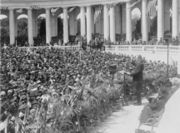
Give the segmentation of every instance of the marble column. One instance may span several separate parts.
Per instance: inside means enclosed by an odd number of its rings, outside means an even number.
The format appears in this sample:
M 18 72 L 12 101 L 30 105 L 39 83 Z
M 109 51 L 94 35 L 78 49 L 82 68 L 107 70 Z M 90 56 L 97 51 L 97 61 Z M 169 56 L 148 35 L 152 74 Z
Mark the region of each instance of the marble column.
M 157 19 L 157 39 L 160 40 L 161 40 L 161 37 L 163 40 L 164 34 L 164 6 L 163 8 L 164 4 L 163 1 L 165 0 L 158 0 L 158 4 Z
M 32 15 L 33 29 L 33 37 L 37 37 L 38 33 L 38 25 L 37 16 L 36 12 L 33 12 Z
M 179 29 L 178 25 L 179 25 L 178 21 L 179 19 L 178 12 L 179 8 L 178 10 L 179 0 L 172 0 L 172 37 L 175 38 L 177 37 L 179 32 L 178 33 Z
M 86 13 L 87 27 L 87 43 L 89 43 L 91 41 L 92 37 L 92 15 L 91 6 L 87 6 L 86 9 Z
M 66 7 L 64 8 L 63 9 L 63 38 L 64 44 L 69 42 L 69 38 L 68 25 L 68 12 Z
M 51 36 L 53 37 L 57 37 L 57 29 L 58 31 L 57 24 L 57 16 L 51 15 Z
M 80 17 L 81 15 L 80 19 L 80 23 L 81 27 L 80 26 L 81 30 L 81 36 L 83 36 L 84 37 L 86 33 L 86 29 L 85 20 L 85 7 L 80 7 Z
M 131 42 L 132 40 L 132 28 L 131 15 L 131 4 L 132 3 L 128 2 L 126 4 L 126 41 Z
M 49 44 L 51 40 L 51 30 L 50 17 L 50 9 L 48 8 L 46 8 L 46 43 L 48 43 Z
M 110 13 L 110 41 L 114 43 L 116 41 L 115 32 L 115 6 L 113 5 L 112 4 L 109 11 Z
M 15 20 L 14 13 L 14 9 L 9 9 L 9 26 L 10 40 L 10 45 L 16 44 L 15 43 Z
M 141 29 L 142 33 L 141 31 L 142 35 L 142 41 L 148 41 L 148 32 L 147 17 L 147 0 L 142 0 L 142 12 L 141 27 L 142 27 Z
M 28 42 L 31 47 L 33 44 L 33 23 L 32 20 L 33 22 L 32 15 L 32 9 L 28 9 Z
M 104 5 L 104 38 L 105 40 L 109 40 L 109 14 L 108 5 Z

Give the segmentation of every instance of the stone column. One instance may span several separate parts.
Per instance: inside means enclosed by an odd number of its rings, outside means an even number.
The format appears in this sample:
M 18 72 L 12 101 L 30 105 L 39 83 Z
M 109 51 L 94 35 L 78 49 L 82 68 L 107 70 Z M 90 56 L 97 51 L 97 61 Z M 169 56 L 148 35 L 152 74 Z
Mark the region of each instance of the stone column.
M 164 37 L 164 16 L 163 1 L 165 0 L 158 0 L 158 9 L 157 13 L 158 11 L 157 16 L 157 39 L 159 40 Z
M 16 44 L 15 43 L 15 22 L 14 13 L 14 9 L 9 9 L 9 26 L 10 40 L 10 45 Z
M 92 17 L 91 6 L 87 6 L 86 8 L 86 12 L 87 26 L 87 43 L 89 43 L 92 38 L 92 19 L 91 21 Z
M 108 5 L 104 5 L 104 39 L 109 40 L 109 16 Z
M 80 26 L 81 30 L 81 36 L 83 36 L 84 37 L 86 33 L 86 29 L 85 20 L 85 7 L 80 7 L 80 17 L 81 15 L 80 19 L 80 23 L 81 27 Z
M 142 41 L 148 41 L 148 32 L 147 17 L 147 0 L 142 0 L 142 17 L 141 21 L 142 19 L 141 23 L 142 27 L 141 25 L 142 28 L 141 29 L 142 33 L 141 31 L 142 35 Z
M 68 12 L 66 7 L 64 8 L 63 9 L 63 38 L 64 44 L 68 42 L 69 42 L 69 38 L 68 27 Z
M 28 42 L 31 47 L 33 44 L 33 24 L 32 19 L 33 21 L 32 16 L 32 9 L 28 9 Z
M 126 4 L 126 41 L 131 42 L 132 40 L 132 28 L 131 15 L 131 4 L 132 3 L 128 2 Z
M 111 42 L 115 42 L 116 41 L 115 32 L 115 9 L 114 5 L 111 5 L 109 12 L 110 12 L 110 40 Z
M 96 24 L 94 22 L 94 17 L 95 11 L 91 6 L 91 21 L 92 27 L 91 25 L 92 31 L 92 35 L 96 33 L 96 29 L 95 28 Z
M 51 37 L 57 37 L 57 29 L 58 31 L 57 24 L 57 16 L 51 15 Z
M 179 0 L 172 0 L 172 37 L 175 38 L 178 36 L 179 27 L 177 26 L 179 25 L 178 21 L 179 19 L 178 14 L 178 10 Z
M 38 29 L 37 16 L 36 12 L 33 12 L 32 15 L 33 29 L 33 37 L 37 37 L 38 33 Z
M 48 8 L 46 8 L 46 43 L 50 43 L 51 39 L 51 31 L 50 18 L 50 9 Z

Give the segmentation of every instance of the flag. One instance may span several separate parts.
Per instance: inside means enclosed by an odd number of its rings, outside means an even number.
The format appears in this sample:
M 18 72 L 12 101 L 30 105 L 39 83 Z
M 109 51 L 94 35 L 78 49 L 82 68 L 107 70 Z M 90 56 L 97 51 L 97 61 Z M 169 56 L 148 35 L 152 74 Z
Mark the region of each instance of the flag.
M 98 18 L 100 15 L 102 10 L 102 6 L 98 6 L 96 7 L 95 7 L 94 20 L 94 25 L 96 23 Z
M 155 17 L 156 17 L 157 13 L 157 0 L 152 0 L 148 2 L 147 9 L 148 14 L 151 20 L 152 19 Z
M 77 7 L 72 7 L 68 9 L 68 13 L 70 13 Z
M 81 12 L 77 15 L 76 20 L 82 19 L 81 18 Z
M 171 7 L 169 10 L 170 16 L 172 16 L 172 12 L 173 14 Z
M 57 11 L 59 8 L 52 8 L 51 11 L 52 15 L 54 16 Z
M 21 8 L 15 11 L 18 13 L 22 13 L 23 11 L 23 9 Z
M 131 4 L 131 8 L 135 6 L 136 5 L 142 1 L 140 0 L 136 0 Z

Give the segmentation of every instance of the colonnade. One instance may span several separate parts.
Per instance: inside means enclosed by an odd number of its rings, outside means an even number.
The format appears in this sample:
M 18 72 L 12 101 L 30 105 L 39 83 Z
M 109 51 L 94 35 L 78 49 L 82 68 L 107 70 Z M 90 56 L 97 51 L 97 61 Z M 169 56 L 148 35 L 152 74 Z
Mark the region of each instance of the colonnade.
M 112 5 L 105 4 L 103 8 L 104 34 L 104 39 L 109 40 L 112 42 L 116 42 L 115 21 L 116 18 L 115 13 L 115 4 L 110 4 Z M 88 43 L 92 38 L 92 6 L 84 6 L 80 7 L 80 20 L 81 36 L 86 36 Z M 157 17 L 157 39 L 159 40 L 164 37 L 164 15 L 164 0 L 158 0 Z M 147 4 L 148 0 L 142 0 L 141 7 L 142 5 L 142 23 L 141 21 L 142 27 L 142 40 L 144 41 L 148 41 L 148 32 L 147 11 Z M 179 0 L 172 0 L 172 37 L 177 37 L 179 32 L 178 29 L 178 24 L 179 26 L 178 19 L 178 4 Z M 130 2 L 126 2 L 126 41 L 131 42 L 132 40 L 132 30 L 131 9 L 131 2 L 129 1 Z M 14 44 L 15 42 L 15 24 L 14 9 L 9 9 L 9 18 L 10 40 L 10 44 Z M 68 7 L 64 7 L 63 10 L 63 40 L 65 44 L 69 41 L 68 24 Z M 33 28 L 32 10 L 34 9 L 29 8 L 27 9 L 28 19 L 28 41 L 29 45 L 33 45 Z M 46 43 L 50 43 L 51 39 L 51 15 L 50 8 L 46 8 L 45 10 L 46 16 Z

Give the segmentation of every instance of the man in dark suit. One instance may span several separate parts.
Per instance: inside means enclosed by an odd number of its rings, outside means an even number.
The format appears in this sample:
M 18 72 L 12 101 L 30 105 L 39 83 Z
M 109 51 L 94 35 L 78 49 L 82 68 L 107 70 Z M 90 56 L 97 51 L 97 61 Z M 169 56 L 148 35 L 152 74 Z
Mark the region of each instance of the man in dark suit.
M 143 86 L 143 74 L 144 66 L 143 61 L 141 56 L 138 56 L 138 61 L 137 59 L 136 67 L 132 73 L 129 74 L 133 77 L 133 79 L 136 90 L 137 104 L 141 105 L 142 103 L 141 98 L 141 94 Z

